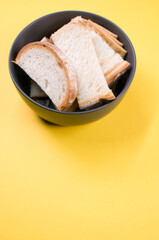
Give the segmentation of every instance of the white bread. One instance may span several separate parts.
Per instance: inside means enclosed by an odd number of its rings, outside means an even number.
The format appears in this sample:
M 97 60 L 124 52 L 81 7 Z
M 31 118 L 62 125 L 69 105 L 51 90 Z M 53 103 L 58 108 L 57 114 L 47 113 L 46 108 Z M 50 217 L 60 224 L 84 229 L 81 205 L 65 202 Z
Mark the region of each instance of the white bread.
M 90 30 L 84 22 L 73 19 L 72 21 L 65 25 L 56 32 L 51 35 L 51 39 L 56 46 L 61 49 L 61 50 L 69 59 L 72 63 L 77 74 L 77 79 L 78 91 L 77 96 L 79 107 L 82 109 L 92 105 L 97 102 L 101 99 L 106 99 L 111 100 L 115 98 L 114 94 L 112 92 L 109 88 L 106 81 L 97 57 L 92 40 L 91 41 Z
M 44 98 L 48 96 L 45 94 L 45 93 L 35 81 L 31 81 L 30 86 L 30 97 L 33 98 Z M 50 39 L 48 39 L 48 38 L 44 36 L 41 40 L 41 42 L 46 43 L 51 43 Z
M 104 37 L 106 35 L 114 42 L 118 45 L 122 47 L 123 45 L 124 44 L 117 39 L 118 35 L 116 35 L 111 32 L 105 28 L 100 25 L 96 23 L 91 21 L 92 20 L 85 20 L 85 21 L 89 26 L 91 28 L 99 34 L 102 33 L 104 34 Z M 109 40 L 108 41 L 109 43 Z
M 35 81 L 31 81 L 30 86 L 30 97 L 33 98 L 46 98 L 47 96 L 46 94 Z M 41 42 L 46 43 L 51 43 L 50 39 L 48 39 L 48 38 L 44 36 L 41 40 Z
M 104 32 L 112 37 L 117 39 L 118 37 L 119 36 L 115 34 L 107 29 L 96 23 L 91 21 L 92 20 L 87 20 L 85 21 L 89 22 L 90 26 L 93 22 L 93 26 L 94 25 L 98 28 L 104 31 Z M 122 47 L 123 44 L 119 42 L 119 46 L 120 44 Z
M 34 83 L 34 85 L 33 84 L 31 85 L 31 89 L 30 94 L 32 91 L 32 96 L 34 92 L 35 94 L 36 92 L 36 96 L 40 97 L 44 95 L 45 94 L 36 83 L 35 84 L 34 81 L 31 82 Z M 78 108 L 78 103 L 76 98 L 75 100 L 71 106 L 66 110 L 64 111 L 71 112 L 75 112 Z M 49 43 L 53 44 L 51 39 L 48 38 L 44 36 L 41 40 L 41 42 L 48 43 Z
M 72 21 L 74 22 L 78 22 L 79 21 L 85 23 L 90 29 L 90 33 L 94 46 L 97 56 L 101 66 L 108 85 L 110 85 L 117 79 L 129 68 L 130 65 L 131 64 L 123 59 L 127 51 L 123 48 L 121 47 L 122 43 L 121 43 L 116 39 L 117 35 L 113 36 L 113 33 L 112 33 L 106 29 L 90 20 L 84 19 L 80 17 L 82 16 L 77 16 L 79 17 L 75 17 Z
M 103 38 L 94 31 L 92 29 L 91 33 L 92 41 L 93 41 L 96 52 L 101 66 L 107 82 L 109 86 L 113 81 L 114 81 L 122 74 L 127 70 L 130 65 L 130 63 L 126 61 L 122 58 L 120 54 L 115 52 Z M 116 76 L 115 74 L 116 72 Z
M 110 59 L 115 55 L 115 51 L 110 47 L 106 41 L 93 30 L 91 30 L 90 33 L 92 41 L 94 45 L 95 50 L 100 64 L 102 66 L 105 62 L 109 62 Z
M 95 23 L 90 20 L 87 20 L 77 16 L 76 20 L 85 22 L 90 28 L 91 30 L 90 32 L 91 36 L 96 52 L 99 61 L 101 66 L 107 82 L 109 85 L 113 82 L 129 68 L 130 65 L 131 64 L 124 60 L 122 56 L 126 53 L 125 49 L 121 48 L 122 43 L 121 43 L 114 38 L 117 36 L 113 36 L 111 32 L 99 25 Z M 107 35 L 108 39 L 107 39 L 103 36 Z M 121 53 L 119 55 L 118 51 L 119 52 Z M 114 39 L 109 39 L 111 38 L 113 38 Z M 118 47 L 116 46 L 119 45 Z
M 118 37 L 119 36 L 115 34 L 107 29 L 96 23 L 91 21 L 92 20 L 87 20 L 88 23 L 89 21 L 90 26 L 93 22 L 93 26 L 94 25 L 98 28 L 103 30 L 104 32 L 112 37 L 117 39 Z M 123 45 L 123 44 L 119 42 L 119 45 Z
M 33 81 L 32 80 L 30 93 L 31 95 L 29 96 L 34 97 L 42 97 L 46 96 L 45 94 L 37 84 Z M 64 111 L 71 112 L 75 112 L 78 108 L 78 103 L 76 98 L 75 100 L 71 106 L 66 110 Z M 41 42 L 48 43 L 52 43 L 51 39 L 48 39 L 48 38 L 44 36 L 41 40 Z
M 122 46 L 123 46 L 123 42 L 122 44 L 117 38 L 118 38 L 118 35 L 115 34 L 107 29 L 96 23 L 91 21 L 89 18 L 89 20 L 82 18 L 81 18 L 90 28 L 99 34 L 100 33 L 102 33 L 107 36 L 108 39 L 113 39 L 111 40 L 117 44 L 117 45 Z
M 118 63 L 110 70 L 112 71 L 107 71 L 109 72 L 105 73 L 105 75 L 108 85 L 110 85 L 115 81 L 122 75 L 127 71 L 130 66 L 130 63 L 126 61 L 122 61 Z
M 88 26 L 104 39 L 115 52 L 120 54 L 122 58 L 126 55 L 127 51 L 122 47 L 123 44 L 109 34 L 105 30 L 104 28 L 95 23 L 90 20 L 84 20 Z
M 50 101 L 48 97 L 42 89 L 37 85 L 35 81 L 31 80 L 30 89 L 30 97 L 34 99 L 36 99 L 34 100 L 40 104 L 47 106 L 49 106 Z M 73 112 L 77 110 L 78 109 L 78 105 L 77 100 L 76 98 L 75 100 L 71 106 L 66 110 L 65 111 L 69 112 Z
M 75 72 L 72 66 L 69 61 L 64 55 L 57 47 L 52 44 L 48 43 L 37 42 L 33 42 L 28 44 L 21 49 L 16 58 L 15 63 L 21 67 L 41 88 L 49 97 L 57 109 L 61 111 L 65 111 L 71 106 L 75 99 L 77 95 L 77 81 Z

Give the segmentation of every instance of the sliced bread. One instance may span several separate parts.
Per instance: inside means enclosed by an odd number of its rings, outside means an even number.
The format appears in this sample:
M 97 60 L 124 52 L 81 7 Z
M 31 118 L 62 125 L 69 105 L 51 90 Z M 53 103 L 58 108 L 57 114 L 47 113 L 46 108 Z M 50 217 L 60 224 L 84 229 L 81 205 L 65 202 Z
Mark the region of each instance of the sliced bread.
M 123 59 L 127 51 L 123 48 L 123 44 L 116 39 L 118 36 L 96 23 L 95 23 L 90 20 L 84 19 L 79 16 L 75 18 L 74 17 L 74 21 L 82 21 L 86 24 L 88 25 L 91 30 L 90 32 L 91 36 L 96 52 L 99 61 L 101 66 L 107 82 L 109 85 L 111 84 L 121 75 L 129 68 L 130 65 L 131 64 Z
M 115 52 L 120 54 L 122 58 L 123 57 L 126 55 L 127 51 L 122 47 L 123 45 L 123 44 L 111 35 L 108 33 L 107 33 L 106 29 L 105 29 L 97 24 L 93 22 L 90 20 L 85 20 L 86 24 L 99 35 L 104 39 Z
M 115 34 L 107 29 L 96 23 L 91 21 L 90 19 L 86 20 L 88 19 L 81 18 L 81 20 L 82 20 L 93 30 L 99 34 L 103 36 L 103 35 L 106 36 L 106 37 L 109 43 L 111 40 L 111 44 L 115 45 L 114 44 L 114 43 L 120 46 L 123 46 L 123 42 L 122 44 L 117 38 L 118 38 L 118 35 Z M 123 51 L 123 49 L 120 48 L 118 49 Z M 124 51 L 125 53 L 125 50 Z
M 107 82 L 109 86 L 113 81 L 114 81 L 129 68 L 130 64 L 130 63 L 124 60 L 119 53 L 116 53 L 102 37 L 95 32 L 96 31 L 91 30 L 91 35 L 92 39 L 96 52 L 98 58 L 104 74 Z
M 30 86 L 30 97 L 33 98 L 46 98 L 47 96 L 46 94 L 35 81 L 31 81 Z M 51 43 L 50 39 L 48 39 L 48 38 L 44 36 L 41 40 L 41 42 L 46 43 Z
M 68 57 L 75 69 L 77 74 L 77 81 L 78 89 L 77 98 L 79 106 L 82 109 L 92 105 L 97 102 L 101 99 L 105 99 L 110 100 L 115 99 L 115 96 L 109 88 L 106 81 L 97 57 L 91 37 L 90 30 L 86 24 L 82 21 L 77 21 L 74 18 L 72 21 L 65 25 L 53 34 L 51 35 L 51 39 L 54 44 Z
M 15 59 L 15 63 L 21 67 L 41 88 L 48 96 L 58 110 L 63 111 L 67 110 L 71 106 L 75 99 L 77 95 L 77 83 L 76 74 L 72 66 L 69 61 L 61 51 L 55 46 L 53 44 L 41 42 L 34 42 L 28 44 L 22 48 Z
M 30 93 L 36 93 L 36 96 L 40 97 L 44 95 L 42 94 L 45 94 L 40 88 L 34 81 L 32 81 L 31 89 Z M 76 98 L 75 100 L 70 107 L 66 110 L 64 111 L 71 112 L 76 112 L 74 111 L 78 110 L 78 103 Z M 48 37 L 43 37 L 41 40 L 41 42 L 48 43 L 46 42 L 52 43 L 51 39 L 47 38 Z M 33 84 L 34 83 L 34 86 Z M 35 85 L 36 84 L 36 87 Z

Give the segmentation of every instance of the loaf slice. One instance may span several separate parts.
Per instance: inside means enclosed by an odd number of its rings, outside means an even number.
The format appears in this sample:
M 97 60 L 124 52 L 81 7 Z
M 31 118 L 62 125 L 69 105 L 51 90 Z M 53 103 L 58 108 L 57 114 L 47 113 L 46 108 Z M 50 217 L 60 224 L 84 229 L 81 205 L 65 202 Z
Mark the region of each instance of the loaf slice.
M 89 19 L 90 20 L 85 20 L 85 21 L 89 27 L 100 35 L 104 37 L 107 42 L 114 47 L 117 45 L 121 46 L 122 48 L 123 44 L 123 43 L 120 42 L 117 38 L 119 36 L 115 35 L 112 35 L 114 34 L 105 28 L 94 22 L 93 22 Z M 121 54 L 122 53 L 126 52 L 123 50 L 124 49 L 119 47 L 119 53 L 121 50 Z M 123 51 L 125 52 L 122 52 Z
M 76 74 L 72 66 L 69 61 L 61 51 L 55 46 L 53 44 L 40 42 L 34 42 L 28 44 L 21 49 L 16 58 L 15 63 L 21 67 L 41 88 L 48 96 L 58 110 L 63 111 L 67 110 L 71 106 L 75 99 L 77 95 L 77 83 Z
M 124 60 L 119 53 L 115 52 L 103 38 L 98 34 L 95 31 L 91 30 L 91 35 L 92 39 L 96 52 L 98 58 L 104 74 L 107 82 L 109 86 L 113 81 L 114 81 L 128 69 L 130 65 L 130 63 Z
M 75 112 L 78 108 L 78 106 L 77 97 L 72 104 L 67 110 L 67 112 Z M 48 43 L 48 42 L 52 44 L 52 40 L 46 37 L 43 37 L 41 40 L 41 42 Z M 40 94 L 40 89 L 39 87 L 39 91 L 38 91 L 37 87 L 34 91 L 34 93 L 36 89 L 37 91 L 36 90 L 37 94 L 37 96 L 39 92 L 39 97 L 42 93 L 42 90 Z M 43 93 L 45 94 L 44 91 Z M 37 86 L 38 88 L 38 85 Z M 33 89 L 32 90 L 33 92 Z
M 30 86 L 30 97 L 33 98 L 46 98 L 47 96 L 46 94 L 35 81 L 31 81 Z M 51 43 L 50 39 L 48 39 L 48 38 L 44 36 L 41 40 L 41 42 L 46 43 Z
M 89 27 L 93 30 L 106 41 L 109 45 L 115 52 L 120 54 L 122 58 L 126 55 L 127 51 L 122 47 L 123 44 L 115 38 L 111 36 L 111 35 L 106 32 L 104 28 L 95 23 L 90 20 L 87 20 L 86 22 Z
M 114 94 L 112 92 L 109 88 L 106 81 L 97 57 L 90 34 L 90 31 L 88 27 L 85 23 L 81 21 L 77 21 L 73 19 L 72 21 L 65 25 L 56 32 L 50 36 L 54 44 L 69 58 L 73 65 L 76 71 L 77 75 L 77 81 L 78 89 L 77 98 L 80 109 L 88 107 L 97 102 L 101 99 L 111 100 L 115 98 Z
M 96 28 L 103 30 L 105 33 L 116 39 L 118 38 L 118 35 L 115 34 L 107 29 L 96 23 L 90 20 L 86 20 L 89 25 L 92 26 L 90 25 L 95 26 L 96 26 Z M 124 45 L 120 42 L 119 41 L 119 45 L 123 46 Z
M 30 86 L 30 97 L 35 98 L 46 98 L 47 96 L 46 94 L 35 81 L 31 81 Z M 41 42 L 46 43 L 51 43 L 50 39 L 48 39 L 48 38 L 44 36 L 41 40 Z
M 85 19 L 80 16 L 76 16 L 72 21 L 77 22 L 79 21 L 85 23 L 90 29 L 90 33 L 94 46 L 97 56 L 101 66 L 107 82 L 110 85 L 117 79 L 129 68 L 130 64 L 130 63 L 124 60 L 123 58 L 126 53 L 125 49 L 121 47 L 122 43 L 121 43 L 115 38 L 117 35 L 113 36 L 113 33 L 108 31 L 108 30 L 90 20 Z

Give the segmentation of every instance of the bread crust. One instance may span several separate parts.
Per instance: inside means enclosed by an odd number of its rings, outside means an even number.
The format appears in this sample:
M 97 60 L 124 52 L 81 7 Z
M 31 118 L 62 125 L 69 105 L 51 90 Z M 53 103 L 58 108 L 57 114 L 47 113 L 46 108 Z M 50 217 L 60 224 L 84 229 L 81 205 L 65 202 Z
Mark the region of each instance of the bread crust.
M 105 32 L 105 34 L 106 34 L 114 40 L 119 46 L 123 46 L 123 43 L 121 42 L 117 39 L 118 35 L 113 36 L 113 34 L 113 33 L 108 30 L 100 25 L 96 23 L 91 21 L 97 28 L 100 28 L 98 29 Z
M 90 106 L 91 106 L 96 103 L 103 99 L 106 100 L 114 100 L 115 98 L 115 96 L 111 90 L 105 95 L 98 95 L 98 97 L 93 98 L 88 101 L 86 101 L 81 104 L 80 105 L 80 109 L 84 109 Z
M 82 17 L 82 19 L 89 27 L 95 31 L 95 28 L 99 30 L 97 31 L 101 31 L 103 32 L 117 44 L 122 47 L 123 45 L 124 44 L 117 39 L 118 35 L 117 35 L 113 33 L 107 29 L 96 23 L 90 20 L 84 19 Z M 98 33 L 99 35 L 99 32 Z
M 99 27 L 99 28 L 103 30 L 108 34 L 112 36 L 113 38 L 117 39 L 118 37 L 119 36 L 115 34 L 109 30 L 102 26 L 94 22 L 95 25 Z
M 92 20 L 87 20 L 87 23 L 90 28 L 91 28 L 104 39 L 115 52 L 120 54 L 123 59 L 127 52 L 121 45 L 122 45 L 117 39 L 113 38 L 110 34 L 106 33 L 105 29 L 102 26 L 102 28 L 97 24 L 91 21 Z
M 119 36 L 115 34 L 107 29 L 96 23 L 92 21 L 91 22 L 93 23 L 99 27 L 99 28 L 103 29 L 106 33 L 110 35 L 114 38 L 117 38 Z M 89 20 L 82 18 L 82 19 L 87 25 L 87 21 Z
M 112 37 L 112 33 L 111 35 L 108 30 L 105 28 L 101 26 L 96 23 L 93 24 L 97 26 L 96 27 L 100 29 L 100 30 L 105 32 L 105 34 L 106 34 L 115 41 L 118 45 L 122 47 L 123 45 L 123 43 L 118 40 L 118 39 L 113 36 Z M 116 36 L 117 36 L 117 35 L 116 34 Z
M 102 37 L 103 37 L 104 40 L 109 43 L 109 44 L 115 51 L 116 52 L 120 54 L 122 58 L 124 57 L 127 51 L 120 46 L 123 46 L 123 44 L 116 39 L 112 34 L 112 33 L 108 31 L 108 30 L 94 22 L 90 21 L 92 20 L 87 20 L 82 18 L 83 21 L 98 34 Z M 104 74 L 107 82 L 109 86 L 113 81 L 117 80 L 128 68 L 129 68 L 130 64 L 129 62 L 123 60 L 123 61 L 117 64 L 110 70 Z M 104 62 L 100 62 L 100 65 L 104 64 L 102 63 Z M 112 43 L 111 41 L 112 38 Z M 118 44 L 118 48 L 117 46 Z
M 113 69 L 111 69 L 111 71 L 106 73 L 105 75 L 104 73 L 107 82 L 108 84 L 109 85 L 116 80 L 130 67 L 130 63 L 126 61 L 123 61 L 115 65 Z
M 115 99 L 115 96 L 111 90 L 109 88 L 109 92 L 108 92 L 104 95 L 99 95 L 91 99 L 90 99 L 87 101 L 80 103 L 79 104 L 80 109 L 84 109 L 84 108 L 88 107 L 94 103 L 95 103 L 101 100 L 102 99 L 108 100 L 112 100 Z M 63 33 L 63 31 L 66 31 L 68 26 L 68 25 L 73 24 L 81 26 L 87 30 L 88 31 L 90 31 L 90 29 L 88 25 L 83 21 L 81 17 L 78 16 L 78 17 L 73 18 L 70 22 L 62 27 L 50 36 L 53 42 L 53 38 L 54 34 L 58 35 Z M 77 98 L 78 102 L 80 102 L 78 98 L 78 95 Z
M 112 35 L 113 33 L 96 23 L 92 21 L 89 18 L 88 20 L 80 17 L 78 16 L 71 20 L 72 23 L 83 23 L 83 26 L 87 26 L 91 29 L 93 30 L 105 40 L 115 52 L 120 54 L 123 59 L 127 52 L 122 46 L 123 46 L 123 43 L 122 43 L 116 39 L 117 35 L 113 34 L 115 35 L 115 37 Z
M 54 45 L 50 43 L 42 42 L 33 42 L 24 46 L 19 52 L 15 60 L 15 63 L 18 64 L 18 62 L 23 54 L 28 50 L 34 48 L 38 48 L 49 52 L 54 55 L 57 60 L 61 65 L 65 73 L 67 80 L 67 89 L 66 94 L 62 102 L 59 106 L 56 106 L 57 110 L 62 111 L 64 111 L 68 109 L 72 104 L 77 96 L 77 83 L 76 74 L 72 66 L 69 61 L 61 51 L 61 50 Z

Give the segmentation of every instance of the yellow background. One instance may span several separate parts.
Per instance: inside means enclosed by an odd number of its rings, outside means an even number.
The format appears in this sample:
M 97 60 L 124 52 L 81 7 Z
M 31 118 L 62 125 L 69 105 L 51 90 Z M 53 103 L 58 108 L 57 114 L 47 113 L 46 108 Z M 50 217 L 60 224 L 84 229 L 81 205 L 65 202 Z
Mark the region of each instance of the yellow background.
M 158 45 L 159 34 L 158 28 L 159 20 L 158 16 L 159 8 L 158 1 L 137 0 L 131 1 L 82 0 L 78 1 L 69 0 L 56 1 L 50 0 L 26 1 L 1 1 L 0 8 L 0 29 L 1 33 L 0 42 L 0 108 L 1 112 L 0 123 L 0 240 L 112 240 L 159 240 L 159 78 Z M 78 10 L 89 11 L 103 16 L 113 21 L 125 31 L 134 45 L 137 57 L 137 71 L 133 82 L 126 96 L 117 108 L 107 116 L 96 122 L 82 126 L 66 127 L 60 127 L 47 124 L 37 117 L 22 100 L 16 90 L 11 80 L 8 69 L 8 55 L 13 41 L 19 32 L 32 21 L 44 15 L 61 10 Z

